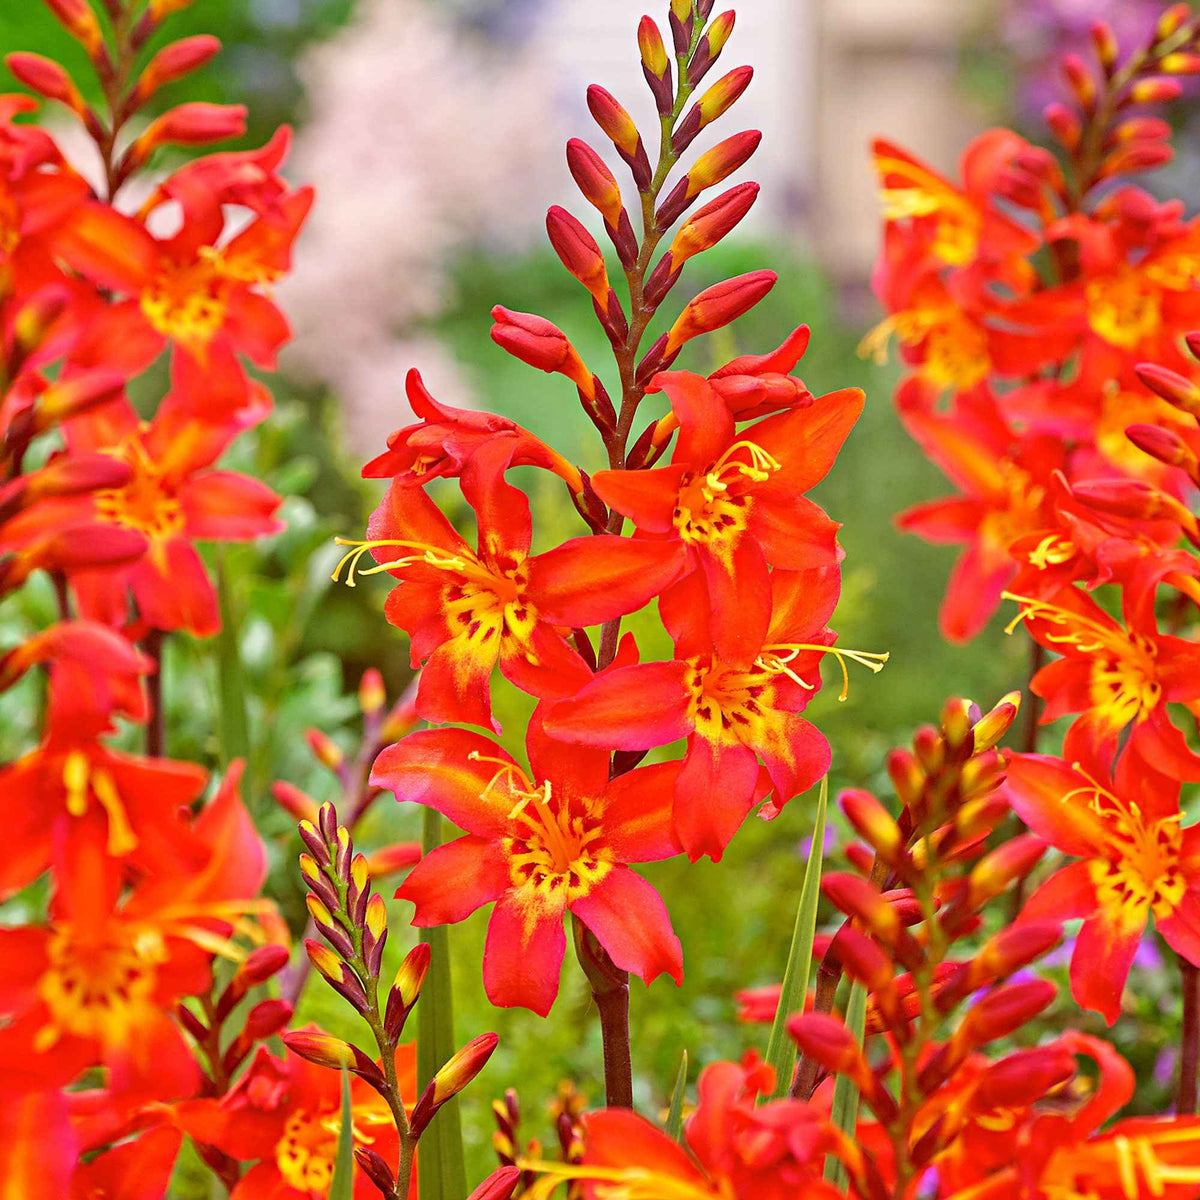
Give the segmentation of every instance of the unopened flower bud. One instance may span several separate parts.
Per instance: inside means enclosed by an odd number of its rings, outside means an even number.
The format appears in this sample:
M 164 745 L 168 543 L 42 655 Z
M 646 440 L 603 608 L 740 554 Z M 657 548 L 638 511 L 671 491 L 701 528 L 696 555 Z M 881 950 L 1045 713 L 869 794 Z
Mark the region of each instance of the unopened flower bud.
M 358 690 L 358 700 L 360 711 L 368 716 L 372 716 L 381 711 L 386 703 L 386 690 L 381 672 L 374 667 L 366 669 L 360 679 Z
M 138 79 L 137 92 L 139 99 L 147 99 L 162 86 L 179 79 L 203 66 L 219 52 L 221 44 L 217 38 L 209 35 L 198 35 L 178 40 L 167 45 L 155 55 Z
M 1132 443 L 1144 452 L 1164 464 L 1182 469 L 1195 479 L 1200 469 L 1200 463 L 1196 454 L 1180 435 L 1169 429 L 1152 425 L 1140 424 L 1127 427 L 1126 435 Z
M 1072 486 L 1073 494 L 1083 503 L 1102 512 L 1136 520 L 1149 520 L 1169 516 L 1178 518 L 1185 514 L 1178 502 L 1155 486 L 1142 480 L 1121 479 L 1079 481 Z
M 841 793 L 839 802 L 848 820 L 857 833 L 866 840 L 884 862 L 895 864 L 903 857 L 904 839 L 896 822 L 880 802 L 867 791 L 860 789 L 849 789 Z
M 373 977 L 377 976 L 388 933 L 386 904 L 378 893 L 373 893 L 366 906 L 363 937 L 363 953 L 368 972 Z
M 428 1085 L 412 1111 L 410 1126 L 413 1137 L 419 1137 L 441 1105 L 465 1088 L 484 1066 L 494 1051 L 498 1041 L 497 1034 L 489 1033 L 478 1036 L 459 1050 L 437 1073 Z
M 1038 863 L 1045 852 L 1047 844 L 1034 834 L 1022 834 L 1007 841 L 982 857 L 974 866 L 967 877 L 966 904 L 972 909 L 977 909 L 1002 892 L 1015 880 L 1024 879 Z
M 701 292 L 688 303 L 669 331 L 663 356 L 670 357 L 685 343 L 695 337 L 722 327 L 738 318 L 761 301 L 777 282 L 777 274 L 769 270 L 760 270 L 741 275 L 714 285 Z
M 422 858 L 422 848 L 420 842 L 404 842 L 387 845 L 372 852 L 366 858 L 369 874 L 373 880 L 387 876 L 414 865 Z
M 5 60 L 6 64 L 17 79 L 31 89 L 49 98 L 60 102 L 81 115 L 88 111 L 78 89 L 65 70 L 56 62 L 37 54 L 22 52 L 8 54 Z
M 1128 94 L 1128 102 L 1135 105 L 1166 103 L 1177 99 L 1182 92 L 1182 84 L 1175 78 L 1156 77 L 1137 81 L 1130 88 Z
M 847 923 L 834 937 L 831 946 L 833 953 L 849 976 L 862 983 L 872 993 L 884 991 L 895 982 L 895 973 L 890 958 L 869 938 Z
M 1159 64 L 1160 68 L 1169 75 L 1192 75 L 1200 73 L 1200 54 L 1193 52 L 1174 52 L 1163 57 Z
M 272 796 L 281 807 L 298 820 L 306 820 L 311 824 L 317 819 L 319 807 L 316 801 L 294 785 L 282 780 L 272 784 L 270 790 Z
M 655 22 L 648 16 L 643 16 L 638 28 L 637 37 L 644 75 L 654 97 L 659 114 L 665 116 L 671 112 L 674 100 L 669 58 L 660 32 Z
M 636 186 L 643 191 L 649 187 L 652 179 L 652 171 L 642 138 L 630 114 L 605 88 L 592 84 L 587 91 L 587 103 L 592 116 L 633 172 Z
M 701 80 L 718 58 L 733 31 L 736 15 L 733 10 L 727 10 L 716 17 L 705 31 L 688 66 L 687 77 L 689 84 L 694 86 Z
M 1135 372 L 1139 379 L 1147 388 L 1184 412 L 1200 419 L 1200 386 L 1177 372 L 1156 364 L 1141 363 L 1134 367 Z
M 95 370 L 61 379 L 44 390 L 38 398 L 34 414 L 34 433 L 40 433 L 62 422 L 84 414 L 119 397 L 124 387 L 124 377 L 108 370 Z
M 189 102 L 170 109 L 151 123 L 144 133 L 135 140 L 130 150 L 130 161 L 135 165 L 144 162 L 157 147 L 168 144 L 187 145 L 201 145 L 242 136 L 246 128 L 246 108 L 242 105 L 222 105 L 203 102 Z
M 1082 107 L 1087 111 L 1093 107 L 1096 97 L 1096 87 L 1094 79 L 1081 58 L 1073 53 L 1068 53 L 1062 57 L 1061 67 L 1068 83 Z
M 952 1040 L 959 1042 L 971 1049 L 991 1041 L 1006 1037 L 1031 1020 L 1052 1003 L 1058 989 L 1048 980 L 1036 979 L 997 987 L 978 999 L 968 1011 Z
M 46 0 L 47 5 L 69 34 L 83 45 L 89 56 L 94 59 L 103 51 L 104 41 L 103 34 L 97 17 L 87 0 Z
M 266 982 L 287 964 L 289 957 L 288 949 L 282 945 L 270 944 L 259 948 L 252 952 L 238 968 L 233 977 L 219 998 L 216 1010 L 217 1021 L 224 1020 L 251 989 Z
M 754 153 L 761 141 L 761 131 L 745 131 L 724 140 L 700 156 L 659 207 L 655 219 L 660 228 L 668 228 L 700 192 L 719 183 L 741 167 Z
M 946 744 L 939 732 L 931 726 L 923 725 L 915 731 L 912 741 L 914 751 L 921 766 L 928 775 L 936 775 L 946 762 Z
M 989 712 L 976 721 L 973 727 L 973 748 L 976 753 L 994 748 L 1011 727 L 1020 709 L 1021 695 L 1020 691 L 1013 691 L 1004 696 Z
M 1161 42 L 1173 35 L 1192 15 L 1191 6 L 1187 3 L 1176 3 L 1167 8 L 1159 17 L 1156 27 L 1155 34 L 1156 42 Z
M 325 840 L 321 832 L 313 822 L 307 819 L 302 819 L 298 825 L 299 835 L 317 863 L 323 866 L 330 864 L 331 860 Z M 318 822 L 321 816 L 320 810 L 318 814 Z
M 1106 22 L 1101 20 L 1094 20 L 1090 27 L 1090 37 L 1099 62 L 1107 77 L 1111 75 L 1116 65 L 1119 54 L 1119 46 L 1112 27 Z
M 982 986 L 989 982 L 1007 977 L 1027 966 L 1053 949 L 1061 941 L 1062 927 L 1058 921 L 1019 921 L 999 931 L 989 939 L 971 961 L 969 973 L 974 986 Z
M 1114 127 L 1110 140 L 1114 144 L 1148 141 L 1159 141 L 1168 139 L 1172 133 L 1170 124 L 1161 118 L 1149 116 L 1138 116 L 1122 121 Z
M 943 706 L 940 723 L 942 734 L 949 749 L 957 749 L 965 745 L 970 735 L 973 721 L 970 701 L 957 697 L 950 697 Z
M 595 396 L 594 378 L 565 334 L 549 321 L 533 314 L 516 312 L 497 305 L 492 311 L 494 322 L 491 331 L 492 341 L 525 363 L 548 373 L 560 373 L 572 380 L 588 399 Z
M 250 1040 L 258 1041 L 271 1037 L 286 1025 L 291 1018 L 293 1010 L 291 1003 L 282 999 L 270 998 L 258 1002 L 248 1013 L 243 1030 Z
M 888 775 L 899 798 L 906 808 L 914 809 L 920 802 L 927 777 L 912 753 L 902 748 L 897 748 L 889 753 L 887 760 Z
M 677 126 L 672 138 L 672 147 L 676 154 L 681 154 L 694 139 L 698 133 L 727 112 L 749 85 L 753 76 L 753 69 L 748 66 L 742 66 L 728 73 L 711 86 L 691 107 Z
M 360 1048 L 317 1029 L 303 1029 L 283 1032 L 281 1038 L 288 1049 L 309 1062 L 335 1070 L 346 1069 L 360 1076 L 378 1088 L 385 1086 L 386 1080 L 378 1065 Z
M 845 1076 L 863 1090 L 871 1086 L 872 1076 L 871 1071 L 856 1040 L 840 1019 L 827 1014 L 814 1012 L 791 1015 L 786 1022 L 787 1031 L 802 1053 L 823 1067 L 831 1074 Z
M 510 1200 L 521 1179 L 521 1168 L 510 1165 L 501 1167 L 486 1179 L 468 1196 L 466 1200 Z
M 1099 180 L 1153 170 L 1165 165 L 1174 159 L 1174 150 L 1170 145 L 1159 142 L 1148 143 L 1142 142 L 1124 146 L 1105 157 L 1097 174 Z
M 345 756 L 339 746 L 325 733 L 315 728 L 310 728 L 305 731 L 305 739 L 314 757 L 323 765 L 331 770 L 336 771 L 342 766 Z
M 708 249 L 718 243 L 740 222 L 755 202 L 760 189 L 757 183 L 747 182 L 730 189 L 692 214 L 677 231 L 669 250 L 671 271 L 675 270 L 694 255 Z
M 367 998 L 361 983 L 350 967 L 346 964 L 329 948 L 313 939 L 305 939 L 304 946 L 308 957 L 313 966 L 326 980 L 330 985 L 360 1012 L 365 1012 L 367 1005 Z
M 430 965 L 430 948 L 426 942 L 417 944 L 406 956 L 400 966 L 386 1002 L 384 1024 L 389 1037 L 394 1040 L 399 1037 L 408 1016 L 416 1004 Z
M 355 1161 L 384 1197 L 395 1195 L 395 1179 L 390 1166 L 381 1155 L 367 1147 L 356 1146 L 354 1150 Z
M 623 209 L 620 190 L 616 180 L 597 152 L 581 139 L 573 138 L 567 144 L 567 159 L 569 170 L 584 196 L 604 217 L 607 224 L 616 229 Z
M 596 241 L 582 224 L 566 210 L 555 205 L 548 211 L 546 221 L 547 234 L 556 253 L 566 269 L 582 284 L 600 305 L 606 305 L 611 288 L 603 255 Z
M 1046 106 L 1043 111 L 1043 120 L 1061 145 L 1071 153 L 1080 145 L 1082 129 L 1077 117 L 1065 104 L 1053 103 Z
M 1065 1047 L 1052 1044 L 1014 1052 L 985 1069 L 975 1086 L 973 1099 L 979 1107 L 1008 1109 L 1026 1107 L 1044 1098 L 1046 1094 L 1072 1078 L 1077 1070 L 1075 1056 Z

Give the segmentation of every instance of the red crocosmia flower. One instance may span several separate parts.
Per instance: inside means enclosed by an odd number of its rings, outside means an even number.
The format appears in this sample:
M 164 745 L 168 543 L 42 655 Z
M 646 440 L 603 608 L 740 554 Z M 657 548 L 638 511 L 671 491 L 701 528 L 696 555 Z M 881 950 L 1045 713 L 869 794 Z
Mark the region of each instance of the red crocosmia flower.
M 1047 230 L 1047 240 L 1076 242 L 1081 269 L 1079 279 L 1017 302 L 1011 312 L 1014 321 L 1052 322 L 1075 340 L 1081 354 L 1080 373 L 1089 377 L 1135 383 L 1132 367 L 1146 360 L 1190 373 L 1195 363 L 1179 349 L 1180 335 L 1200 325 L 1200 219 L 1180 223 L 1177 207 L 1160 206 L 1147 222 L 1144 193 L 1130 187 L 1121 193 L 1123 203 L 1115 203 L 1116 219 L 1102 221 L 1079 213 L 1063 218 Z M 1042 362 L 1063 357 L 1042 352 Z
M 84 616 L 118 627 L 129 619 L 128 593 L 132 593 L 142 625 L 163 630 L 183 629 L 197 636 L 212 636 L 220 627 L 216 595 L 193 541 L 248 540 L 277 532 L 284 527 L 273 515 L 281 500 L 271 489 L 252 477 L 211 468 L 239 431 L 238 425 L 201 420 L 179 395 L 168 396 L 150 424 L 141 423 L 127 401 L 115 402 L 70 423 L 67 433 L 69 452 L 105 451 L 129 465 L 133 475 L 125 486 L 43 503 L 10 524 L 13 538 L 22 539 L 56 521 L 88 519 L 137 532 L 147 540 L 145 556 L 122 569 L 74 571 L 70 579 Z
M 915 377 L 902 384 L 896 399 L 905 426 L 921 447 L 961 490 L 961 494 L 916 505 L 897 516 L 898 527 L 936 543 L 965 543 L 967 548 L 951 574 L 939 616 L 940 631 L 951 642 L 966 642 L 980 631 L 996 609 L 1017 565 L 1009 549 L 1022 538 L 1056 524 L 1049 489 L 1051 475 L 1063 465 L 1063 444 L 1053 437 L 1017 438 L 1004 422 L 990 393 L 981 390 L 960 394 L 950 415 L 936 411 L 934 391 Z M 1042 555 L 1046 559 L 1061 547 L 1056 542 L 1047 544 Z
M 1024 259 L 1038 248 L 1040 237 L 1001 212 L 994 203 L 993 194 L 999 174 L 1028 143 L 1009 129 L 991 129 L 973 139 L 963 153 L 960 165 L 963 188 L 957 187 L 907 151 L 886 140 L 877 139 L 872 143 L 873 162 L 881 184 L 880 198 L 885 222 L 902 223 L 927 252 L 946 266 L 963 269 L 980 258 L 1030 283 L 1033 275 Z
M 609 752 L 555 741 L 546 735 L 537 710 L 527 729 L 528 775 L 494 742 L 469 730 L 420 730 L 381 752 L 371 773 L 372 784 L 393 791 L 398 800 L 420 802 L 440 811 L 467 833 L 421 858 L 395 895 L 416 905 L 413 923 L 419 927 L 458 922 L 486 903 L 497 901 L 488 926 L 482 973 L 488 998 L 497 1006 L 524 1006 L 545 1017 L 556 998 L 565 942 L 563 923 L 568 912 L 584 923 L 618 966 L 649 983 L 662 972 L 682 981 L 682 952 L 661 897 L 628 864 L 669 858 L 680 851 L 671 829 L 671 808 L 678 763 L 642 767 L 609 780 Z
M 608 505 L 633 520 L 642 535 L 685 545 L 690 566 L 703 572 L 713 612 L 713 639 L 720 654 L 731 661 L 751 660 L 761 645 L 770 617 L 769 565 L 795 571 L 837 562 L 836 523 L 803 494 L 825 477 L 862 408 L 864 394 L 855 388 L 832 393 L 807 406 L 767 418 L 739 433 L 723 397 L 702 377 L 686 372 L 667 372 L 655 378 L 669 398 L 681 431 L 669 466 L 646 470 L 601 470 L 592 477 L 593 488 Z
M 313 190 L 302 187 L 280 202 L 278 213 L 259 217 L 221 246 L 217 244 L 224 224 L 218 211 L 215 221 L 196 214 L 185 221 L 178 233 L 164 241 L 154 238 L 142 223 L 94 201 L 81 206 L 56 237 L 55 248 L 64 261 L 92 283 L 125 298 L 98 308 L 87 335 L 71 356 L 80 365 L 104 364 L 137 373 L 146 367 L 168 343 L 200 362 L 241 353 L 262 368 L 274 368 L 276 352 L 290 334 L 279 308 L 258 288 L 279 279 L 289 269 L 292 244 L 311 206 Z
M 744 1063 L 720 1062 L 705 1067 L 698 1082 L 698 1107 L 685 1126 L 685 1147 L 632 1111 L 612 1108 L 584 1115 L 585 1153 L 581 1164 L 539 1164 L 548 1178 L 584 1180 L 597 1196 L 670 1198 L 676 1200 L 791 1200 L 798 1196 L 820 1200 L 833 1200 L 845 1192 L 822 1180 L 826 1153 L 835 1155 L 847 1165 L 853 1178 L 862 1178 L 862 1155 L 853 1142 L 833 1127 L 826 1116 L 805 1102 L 787 1099 L 756 1106 L 758 1096 L 771 1090 L 774 1072 L 748 1056 Z
M 178 997 L 200 993 L 210 986 L 213 953 L 235 954 L 229 935 L 235 930 L 255 934 L 250 916 L 272 910 L 268 902 L 255 899 L 265 876 L 265 851 L 236 792 L 241 767 L 231 770 L 216 799 L 202 811 L 191 830 L 204 859 L 195 870 L 148 877 L 123 896 L 120 865 L 106 851 L 102 823 L 81 820 L 60 843 L 55 874 L 57 885 L 49 923 L 0 930 L 0 953 L 8 966 L 0 996 L 0 1062 L 34 1058 L 66 1082 L 86 1066 L 104 1065 L 114 1092 L 160 1098 L 192 1094 L 197 1081 L 197 1065 L 169 1014 Z
M 1119 1015 L 1122 990 L 1149 915 L 1166 941 L 1188 960 L 1200 964 L 1200 827 L 1180 828 L 1179 784 L 1150 769 L 1126 750 L 1117 761 L 1113 777 L 1050 756 L 1025 754 L 1008 755 L 1006 790 L 1014 809 L 1031 830 L 1077 861 L 1060 869 L 1038 888 L 1022 910 L 1022 920 L 1085 918 L 1071 960 L 1071 988 L 1079 1004 L 1102 1013 L 1111 1025 Z
M 1064 754 L 1069 758 L 1112 758 L 1123 730 L 1132 724 L 1127 750 L 1166 775 L 1183 780 L 1200 779 L 1200 758 L 1188 746 L 1183 734 L 1168 718 L 1168 702 L 1190 703 L 1200 697 L 1200 645 L 1186 639 L 1158 633 L 1151 607 L 1132 608 L 1129 591 L 1125 592 L 1125 625 L 1113 619 L 1081 589 L 1068 586 L 1043 599 L 1007 593 L 1020 606 L 1016 620 L 1023 620 L 1035 641 L 1062 656 L 1041 669 L 1031 680 L 1031 690 L 1046 700 L 1040 720 L 1044 723 L 1072 713 L 1081 713 L 1067 733 Z
M 98 831 L 108 855 L 137 869 L 174 872 L 195 864 L 198 847 L 177 814 L 200 797 L 208 775 L 201 767 L 190 763 L 136 756 L 110 749 L 97 739 L 108 724 L 113 707 L 89 708 L 79 702 L 87 693 L 81 686 L 80 672 L 59 663 L 52 670 L 46 734 L 38 748 L 0 769 L 0 818 L 7 832 L 7 851 L 0 863 L 0 899 L 30 883 L 51 864 L 54 847 L 80 822 Z
M 456 408 L 440 403 L 429 394 L 417 370 L 411 369 L 406 376 L 406 392 L 410 405 L 420 421 L 396 431 L 388 439 L 388 450 L 366 464 L 362 471 L 363 478 L 393 478 L 405 484 L 423 484 L 435 477 L 460 477 L 471 456 L 483 445 L 493 441 L 510 439 L 514 442 L 510 466 L 531 465 L 541 467 L 560 476 L 576 494 L 582 489 L 580 471 L 546 444 L 510 419 L 491 413 Z
M 339 1073 L 310 1063 L 288 1050 L 282 1059 L 260 1047 L 248 1070 L 222 1099 L 187 1101 L 174 1107 L 176 1125 L 201 1142 L 215 1146 L 240 1162 L 257 1161 L 234 1188 L 230 1200 L 316 1200 L 329 1194 L 341 1127 L 341 1085 Z M 356 1076 L 351 1082 L 354 1145 L 369 1148 L 394 1163 L 398 1150 L 396 1129 L 386 1101 L 366 1082 Z M 408 1108 L 416 1100 L 415 1047 L 410 1043 L 396 1047 L 396 1067 L 400 1092 Z M 379 1192 L 362 1171 L 354 1170 L 354 1200 L 374 1200 Z M 416 1197 L 415 1164 L 411 1196 Z
M 772 815 L 794 796 L 808 789 L 829 769 L 830 749 L 823 735 L 800 714 L 820 685 L 819 660 L 824 652 L 851 658 L 877 670 L 881 656 L 832 649 L 833 634 L 823 625 L 836 604 L 841 579 L 836 567 L 797 572 L 773 571 L 770 582 L 773 600 L 770 624 L 750 664 L 725 662 L 713 647 L 700 575 L 690 576 L 662 598 L 662 616 L 676 643 L 674 661 L 633 665 L 602 674 L 573 697 L 550 706 L 546 721 L 550 734 L 588 745 L 639 751 L 687 737 L 687 753 L 675 788 L 674 823 L 682 846 L 692 860 L 708 854 L 716 861 L 753 806 L 764 798 L 758 759 L 763 759 L 773 792 Z
M 67 1096 L 60 1088 L 39 1087 L 16 1075 L 17 1065 L 5 1057 L 3 1062 L 6 1079 L 0 1090 L 0 1179 L 6 1200 L 62 1200 L 70 1195 L 70 1185 L 80 1148 L 70 1121 Z
M 562 638 L 558 627 L 586 627 L 636 610 L 673 581 L 683 567 L 683 549 L 608 535 L 576 538 L 544 554 L 529 557 L 532 529 L 528 498 L 502 478 L 518 442 L 500 437 L 477 448 L 461 477 L 462 493 L 477 514 L 478 550 L 472 550 L 423 490 L 394 481 L 368 524 L 369 540 L 356 546 L 339 565 L 352 564 L 369 551 L 380 561 L 368 573 L 386 570 L 401 582 L 388 597 L 385 609 L 389 621 L 410 633 L 413 667 L 424 661 L 415 710 L 424 720 L 493 726 L 488 683 L 495 665 L 514 685 L 536 696 L 570 696 L 592 677 L 588 665 Z

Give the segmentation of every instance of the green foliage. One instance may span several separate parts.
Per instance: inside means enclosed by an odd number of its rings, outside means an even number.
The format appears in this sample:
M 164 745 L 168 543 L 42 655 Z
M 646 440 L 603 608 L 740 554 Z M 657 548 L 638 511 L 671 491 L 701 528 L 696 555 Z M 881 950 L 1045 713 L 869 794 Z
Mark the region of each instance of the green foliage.
M 355 1169 L 353 1156 L 354 1128 L 354 1117 L 349 1074 L 344 1068 L 341 1074 L 341 1094 L 340 1123 L 333 1174 L 328 1194 L 328 1200 L 352 1200 L 354 1189 L 354 1175 Z
M 858 1120 L 859 1096 L 857 1088 L 845 1075 L 839 1075 L 836 1080 L 831 1110 L 831 1119 L 834 1125 L 854 1140 Z M 865 1031 L 867 993 L 866 986 L 856 981 L 851 986 L 844 1019 L 847 1029 L 861 1045 Z M 838 1187 L 845 1187 L 847 1180 L 844 1164 L 831 1156 L 826 1159 L 824 1177 Z

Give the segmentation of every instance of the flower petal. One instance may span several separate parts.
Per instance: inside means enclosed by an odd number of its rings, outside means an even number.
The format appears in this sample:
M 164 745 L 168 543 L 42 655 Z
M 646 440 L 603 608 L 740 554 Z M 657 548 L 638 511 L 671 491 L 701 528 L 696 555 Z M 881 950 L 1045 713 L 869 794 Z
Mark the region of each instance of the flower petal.
M 480 907 L 499 898 L 511 884 L 507 859 L 495 841 L 469 834 L 433 849 L 417 863 L 395 894 L 397 899 L 410 901 L 416 906 L 411 924 L 418 927 L 452 924 L 463 920 Z
M 488 999 L 499 1007 L 525 1007 L 543 1017 L 548 1014 L 557 995 L 565 942 L 562 906 L 547 905 L 542 894 L 527 886 L 506 892 L 498 901 L 488 924 L 483 961 L 483 980 Z
M 554 703 L 545 714 L 545 729 L 553 736 L 564 740 L 617 749 L 647 749 L 673 741 L 689 732 L 688 699 L 684 685 L 687 669 L 683 662 L 672 661 L 636 665 L 618 669 L 596 678 L 571 699 Z

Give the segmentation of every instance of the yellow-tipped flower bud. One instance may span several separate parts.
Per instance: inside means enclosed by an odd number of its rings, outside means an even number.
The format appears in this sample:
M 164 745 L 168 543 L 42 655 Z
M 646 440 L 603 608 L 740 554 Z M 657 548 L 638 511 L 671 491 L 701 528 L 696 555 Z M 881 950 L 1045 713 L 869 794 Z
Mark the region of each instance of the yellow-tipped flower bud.
M 360 710 L 367 715 L 374 715 L 382 709 L 386 702 L 386 690 L 381 672 L 375 668 L 368 668 L 361 677 L 358 690 L 358 699 Z

